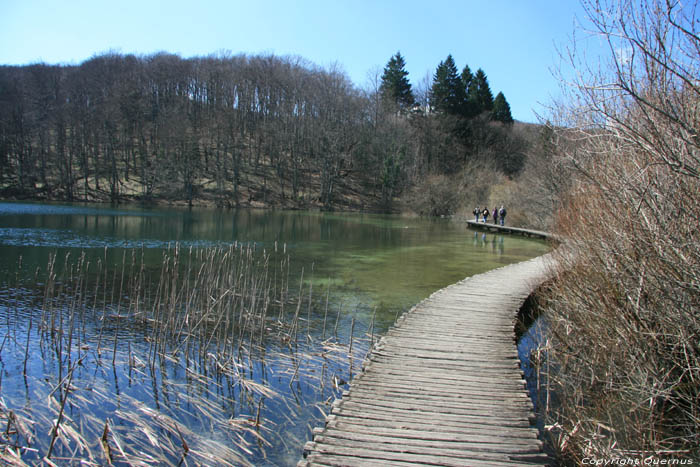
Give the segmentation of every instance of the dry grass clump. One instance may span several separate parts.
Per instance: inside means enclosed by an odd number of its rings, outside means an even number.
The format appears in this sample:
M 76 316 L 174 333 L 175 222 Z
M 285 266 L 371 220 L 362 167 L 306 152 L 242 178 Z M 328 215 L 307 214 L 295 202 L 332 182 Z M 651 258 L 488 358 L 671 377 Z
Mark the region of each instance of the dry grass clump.
M 566 206 L 558 227 L 568 242 L 560 258 L 561 267 L 567 271 L 550 293 L 548 309 L 553 340 L 549 355 L 560 366 L 550 382 L 563 401 L 551 415 L 560 428 L 558 443 L 562 451 L 586 457 L 609 458 L 627 450 L 656 455 L 673 452 L 681 456 L 699 456 L 700 434 L 700 277 L 700 244 L 694 240 L 700 212 L 700 182 L 685 178 L 675 180 L 680 188 L 666 189 L 668 178 L 675 178 L 667 169 L 647 170 L 647 183 L 640 185 L 626 184 L 620 176 L 599 181 L 611 186 L 582 186 Z M 687 189 L 694 190 L 694 203 L 673 202 L 674 196 Z
M 557 232 L 566 240 L 558 258 L 563 272 L 546 297 L 551 336 L 547 350 L 552 369 L 548 387 L 558 395 L 558 403 L 549 408 L 548 417 L 555 444 L 564 458 L 577 462 L 618 458 L 640 460 L 700 459 L 700 165 L 700 84 L 700 37 L 694 9 L 659 0 L 646 3 L 585 1 L 594 30 L 609 42 L 612 54 L 610 69 L 595 72 L 576 89 L 574 109 L 566 117 L 575 130 L 568 133 L 579 140 L 576 145 L 560 149 L 560 156 L 576 167 L 576 180 L 557 219 Z

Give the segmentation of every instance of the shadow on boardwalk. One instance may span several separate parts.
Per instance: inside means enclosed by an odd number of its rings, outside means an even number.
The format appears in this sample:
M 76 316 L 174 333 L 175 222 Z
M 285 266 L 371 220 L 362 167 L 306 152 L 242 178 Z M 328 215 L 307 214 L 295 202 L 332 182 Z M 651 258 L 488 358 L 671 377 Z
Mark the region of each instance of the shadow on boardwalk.
M 454 466 L 507 465 L 553 465 L 552 461 L 543 451 L 534 422 L 533 406 L 527 394 L 515 344 L 514 324 L 519 308 L 536 287 L 549 278 L 549 254 L 534 259 L 473 276 L 436 292 L 402 316 L 394 327 L 374 347 L 363 368 L 341 400 L 335 402 L 325 427 L 314 429 L 314 439 L 304 446 L 305 457 L 297 466 L 328 465 L 359 466 L 420 464 Z

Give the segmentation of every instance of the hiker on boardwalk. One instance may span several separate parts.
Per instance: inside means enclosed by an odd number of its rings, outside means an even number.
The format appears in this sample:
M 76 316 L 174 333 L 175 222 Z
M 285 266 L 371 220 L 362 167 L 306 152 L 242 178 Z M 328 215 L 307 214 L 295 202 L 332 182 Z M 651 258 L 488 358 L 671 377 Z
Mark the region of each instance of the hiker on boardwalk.
M 506 211 L 505 207 L 502 204 L 498 213 L 500 220 L 500 225 L 503 226 L 505 221 Z
M 483 220 L 484 223 L 486 223 L 489 216 L 489 209 L 486 207 L 485 207 L 482 212 Z
M 493 222 L 495 225 L 498 224 L 499 216 L 499 211 L 497 207 L 494 207 L 493 212 Z
M 477 222 L 477 224 L 479 220 L 479 216 L 481 211 L 479 207 L 478 206 L 474 209 L 473 213 L 475 216 L 475 222 Z

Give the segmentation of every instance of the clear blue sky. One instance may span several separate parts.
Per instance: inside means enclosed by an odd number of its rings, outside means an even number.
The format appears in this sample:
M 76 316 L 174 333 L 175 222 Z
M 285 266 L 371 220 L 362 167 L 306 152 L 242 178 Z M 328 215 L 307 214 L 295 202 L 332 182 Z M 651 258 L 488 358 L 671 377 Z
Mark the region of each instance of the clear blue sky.
M 543 113 L 542 106 L 558 94 L 558 85 L 550 71 L 559 61 L 555 46 L 566 44 L 573 31 L 575 15 L 582 16 L 576 0 L 273 0 L 263 1 L 247 0 L 167 0 L 163 1 L 135 0 L 0 0 L 0 64 L 21 65 L 35 62 L 77 64 L 94 55 L 110 50 L 125 53 L 145 54 L 166 51 L 189 57 L 224 51 L 253 54 L 299 55 L 325 67 L 337 62 L 357 86 L 366 86 L 368 73 L 373 69 L 382 68 L 393 54 L 400 50 L 406 60 L 411 82 L 415 86 L 451 52 L 460 70 L 467 63 L 474 72 L 480 67 L 486 72 L 494 95 L 502 90 L 510 104 L 514 118 L 524 121 L 537 121 L 534 112 Z

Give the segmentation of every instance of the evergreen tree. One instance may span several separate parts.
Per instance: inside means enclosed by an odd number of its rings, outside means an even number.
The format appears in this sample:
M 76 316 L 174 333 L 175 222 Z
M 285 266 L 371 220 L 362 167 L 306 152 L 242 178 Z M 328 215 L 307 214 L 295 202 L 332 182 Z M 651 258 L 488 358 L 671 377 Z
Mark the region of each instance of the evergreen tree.
M 438 66 L 434 75 L 431 91 L 431 105 L 435 111 L 444 113 L 455 114 L 459 114 L 462 110 L 465 97 L 463 85 L 452 56 L 449 54 L 445 61 L 441 62 Z
M 511 113 L 510 107 L 503 93 L 499 92 L 493 102 L 493 108 L 491 112 L 491 119 L 496 121 L 500 121 L 507 124 L 513 123 L 513 119 Z
M 461 75 L 461 79 L 466 93 L 473 79 L 473 75 L 468 65 L 465 65 Z
M 474 108 L 474 111 L 477 115 L 483 112 L 492 110 L 493 106 L 493 96 L 485 73 L 480 67 L 477 71 L 473 78 L 468 91 L 468 100 Z
M 389 61 L 385 67 L 381 80 L 380 91 L 383 102 L 391 105 L 395 105 L 401 110 L 409 110 L 415 102 L 410 83 L 407 77 L 408 73 L 405 69 L 405 60 L 398 51 Z
M 474 78 L 468 65 L 465 65 L 461 75 L 462 87 L 464 95 L 464 99 L 462 113 L 465 117 L 470 118 L 477 114 L 474 103 L 469 99 L 469 90 L 472 85 Z

